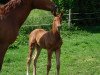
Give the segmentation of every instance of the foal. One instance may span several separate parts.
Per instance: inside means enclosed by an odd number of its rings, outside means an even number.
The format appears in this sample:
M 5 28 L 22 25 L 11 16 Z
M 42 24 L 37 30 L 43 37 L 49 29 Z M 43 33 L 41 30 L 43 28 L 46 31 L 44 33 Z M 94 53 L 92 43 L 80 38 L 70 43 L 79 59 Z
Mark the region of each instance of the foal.
M 47 71 L 47 75 L 49 75 L 49 73 L 51 66 L 51 59 L 53 51 L 55 52 L 56 56 L 57 71 L 57 75 L 59 75 L 60 65 L 60 49 L 62 44 L 62 40 L 60 36 L 60 33 L 59 28 L 61 25 L 60 26 L 61 22 L 63 13 L 62 15 L 62 13 L 60 14 L 55 16 L 53 22 L 52 28 L 51 31 L 46 31 L 42 29 L 36 29 L 30 33 L 29 40 L 29 54 L 27 64 L 27 75 L 29 75 L 29 69 L 32 57 L 33 49 L 36 49 L 34 50 L 33 63 L 34 61 L 33 66 L 33 75 L 36 75 L 36 63 L 39 55 L 42 48 L 47 49 L 48 54 L 48 58 Z

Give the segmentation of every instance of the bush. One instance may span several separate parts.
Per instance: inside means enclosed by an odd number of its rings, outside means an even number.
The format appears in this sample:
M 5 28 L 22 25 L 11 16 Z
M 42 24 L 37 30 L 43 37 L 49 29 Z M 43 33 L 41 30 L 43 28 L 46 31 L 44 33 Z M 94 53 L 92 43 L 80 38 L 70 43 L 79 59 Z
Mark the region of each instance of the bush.
M 73 18 L 78 19 L 85 19 L 84 20 L 80 21 L 74 21 L 72 22 L 78 25 L 99 25 L 100 23 L 100 13 L 96 13 L 95 12 L 100 12 L 100 7 L 99 9 L 100 3 L 100 1 L 98 0 L 54 0 L 54 2 L 58 5 L 59 11 L 62 10 L 64 10 L 65 13 L 69 13 L 67 11 L 68 9 L 72 9 L 72 12 L 75 13 L 81 13 L 78 15 L 72 15 Z M 94 12 L 95 14 L 87 15 L 83 14 L 86 13 L 93 13 Z M 83 18 L 96 18 L 94 19 L 86 19 Z
M 26 34 L 21 35 L 21 33 L 17 38 L 17 39 L 12 45 L 11 44 L 9 48 L 12 49 L 18 49 L 20 45 L 28 45 L 28 35 Z

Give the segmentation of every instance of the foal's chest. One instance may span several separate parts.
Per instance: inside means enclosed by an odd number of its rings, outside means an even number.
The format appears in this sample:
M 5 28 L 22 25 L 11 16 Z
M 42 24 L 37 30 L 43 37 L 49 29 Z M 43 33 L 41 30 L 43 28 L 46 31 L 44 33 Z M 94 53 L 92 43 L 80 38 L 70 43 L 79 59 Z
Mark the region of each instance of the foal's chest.
M 45 45 L 47 49 L 56 49 L 60 48 L 62 44 L 62 40 L 60 36 L 58 40 L 58 38 L 49 37 L 46 41 L 45 39 Z

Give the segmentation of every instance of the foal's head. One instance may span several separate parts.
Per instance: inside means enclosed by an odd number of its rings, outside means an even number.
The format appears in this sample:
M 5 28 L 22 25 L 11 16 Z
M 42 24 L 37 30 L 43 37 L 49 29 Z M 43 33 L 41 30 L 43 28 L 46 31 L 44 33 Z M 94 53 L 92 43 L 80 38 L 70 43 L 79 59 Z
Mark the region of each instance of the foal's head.
M 36 8 L 46 10 L 51 11 L 53 14 L 54 16 L 57 9 L 57 5 L 55 5 L 55 3 L 50 0 L 32 0 L 32 8 Z
M 60 29 L 62 20 L 63 13 L 61 13 L 57 15 L 54 17 L 52 28 L 53 30 L 57 30 L 58 31 Z

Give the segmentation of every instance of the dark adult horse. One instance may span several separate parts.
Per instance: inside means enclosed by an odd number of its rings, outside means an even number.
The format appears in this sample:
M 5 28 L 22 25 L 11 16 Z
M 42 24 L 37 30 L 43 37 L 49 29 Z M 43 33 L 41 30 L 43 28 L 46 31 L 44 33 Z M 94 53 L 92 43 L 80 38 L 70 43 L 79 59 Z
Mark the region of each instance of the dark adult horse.
M 9 47 L 9 45 L 15 41 L 18 34 L 19 29 L 29 14 L 32 9 L 41 9 L 49 11 L 56 12 L 56 8 L 57 8 L 55 4 L 49 0 L 8 0 L 8 2 L 4 4 L 0 4 L 0 72 L 2 67 L 4 57 L 8 47 Z

